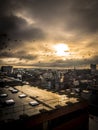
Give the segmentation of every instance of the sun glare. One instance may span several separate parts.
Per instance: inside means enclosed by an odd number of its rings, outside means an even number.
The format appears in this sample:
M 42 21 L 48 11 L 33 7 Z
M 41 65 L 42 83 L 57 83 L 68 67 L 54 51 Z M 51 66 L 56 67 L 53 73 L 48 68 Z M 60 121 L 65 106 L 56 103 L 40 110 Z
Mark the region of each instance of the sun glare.
M 67 44 L 61 43 L 60 44 L 56 44 L 54 47 L 55 51 L 56 51 L 56 55 L 59 56 L 67 56 L 69 53 L 69 48 Z

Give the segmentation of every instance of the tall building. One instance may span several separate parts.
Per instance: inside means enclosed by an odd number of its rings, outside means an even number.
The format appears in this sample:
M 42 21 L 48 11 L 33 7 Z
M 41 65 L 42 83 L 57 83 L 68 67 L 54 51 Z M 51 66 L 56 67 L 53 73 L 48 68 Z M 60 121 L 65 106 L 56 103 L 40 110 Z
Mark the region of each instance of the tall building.
M 8 73 L 6 74 L 11 74 L 13 71 L 13 66 L 1 66 L 1 72 Z
M 90 64 L 91 73 L 94 74 L 96 71 L 96 64 Z
M 88 109 L 89 107 L 88 113 L 89 111 L 89 130 L 97 130 L 98 128 L 98 88 L 92 88 L 91 90 L 91 94 L 89 100 L 89 106 Z

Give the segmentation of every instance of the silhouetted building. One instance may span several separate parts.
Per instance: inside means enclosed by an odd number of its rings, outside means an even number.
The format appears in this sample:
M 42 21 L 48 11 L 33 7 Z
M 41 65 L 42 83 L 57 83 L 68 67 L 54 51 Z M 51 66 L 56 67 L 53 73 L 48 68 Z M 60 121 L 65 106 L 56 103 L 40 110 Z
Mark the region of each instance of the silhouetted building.
M 3 72 L 9 74 L 13 72 L 13 66 L 1 66 L 1 72 Z
M 91 72 L 93 75 L 96 71 L 96 64 L 90 64 Z
M 91 92 L 92 92 L 90 97 L 89 100 L 89 130 L 97 130 L 98 128 L 98 87 L 96 88 L 91 88 Z

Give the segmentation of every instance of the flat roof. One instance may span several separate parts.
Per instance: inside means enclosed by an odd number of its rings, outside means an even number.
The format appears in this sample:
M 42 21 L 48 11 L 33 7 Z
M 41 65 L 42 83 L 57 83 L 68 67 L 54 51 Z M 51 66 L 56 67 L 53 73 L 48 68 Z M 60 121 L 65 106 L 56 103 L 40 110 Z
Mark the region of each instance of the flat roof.
M 0 88 L 0 93 L 4 93 L 8 94 L 8 96 L 3 98 L 0 98 L 0 121 L 5 120 L 12 119 L 16 120 L 20 118 L 20 115 L 27 114 L 25 115 L 31 116 L 40 114 L 42 112 L 39 110 L 45 109 L 47 111 L 55 110 L 56 108 L 56 106 L 62 106 L 60 107 L 66 106 L 64 107 L 68 106 L 68 102 L 74 104 L 79 102 L 78 98 L 74 97 L 69 97 L 65 94 L 61 95 L 57 93 L 56 93 L 41 89 L 40 88 L 27 85 L 23 85 L 25 86 L 15 86 L 14 88 L 20 91 L 16 92 L 18 93 L 13 93 L 9 90 L 14 87 L 6 87 Z M 2 102 L 9 99 L 13 99 L 15 102 L 14 104 L 7 106 L 2 106 Z M 34 106 L 30 105 L 30 101 L 31 102 L 33 101 L 37 101 L 38 103 L 38 104 Z M 22 94 L 26 94 L 27 96 L 23 98 L 21 98 L 18 96 Z

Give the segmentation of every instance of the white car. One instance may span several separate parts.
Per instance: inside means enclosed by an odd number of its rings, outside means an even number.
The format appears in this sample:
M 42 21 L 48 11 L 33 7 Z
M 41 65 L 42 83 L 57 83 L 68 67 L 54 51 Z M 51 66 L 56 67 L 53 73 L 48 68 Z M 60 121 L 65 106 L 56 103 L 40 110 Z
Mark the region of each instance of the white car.
M 25 94 L 20 94 L 19 97 L 22 98 L 24 98 L 28 96 Z
M 30 105 L 33 106 L 39 105 L 39 102 L 38 102 L 34 100 L 34 101 L 29 102 Z
M 5 93 L 2 93 L 1 95 L 0 93 L 0 97 L 7 97 L 9 95 Z
M 11 91 L 15 88 L 10 88 L 7 90 Z
M 15 101 L 12 99 L 8 99 L 6 100 L 5 101 L 5 105 L 11 105 L 15 104 Z
M 11 92 L 13 93 L 17 93 L 19 91 L 16 89 L 12 89 Z

